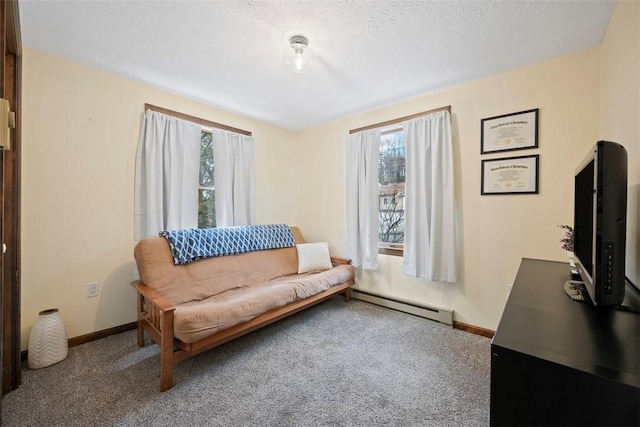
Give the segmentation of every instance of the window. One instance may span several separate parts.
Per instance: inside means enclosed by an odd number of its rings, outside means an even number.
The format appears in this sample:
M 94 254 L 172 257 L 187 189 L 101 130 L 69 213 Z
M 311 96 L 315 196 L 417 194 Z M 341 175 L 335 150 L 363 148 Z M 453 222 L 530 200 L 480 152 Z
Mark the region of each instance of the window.
M 216 188 L 214 174 L 213 132 L 220 133 L 220 138 L 216 137 L 217 144 L 228 143 L 226 133 L 239 134 L 241 140 L 251 146 L 242 153 L 249 153 L 239 159 L 239 164 L 243 171 L 248 170 L 253 174 L 253 148 L 254 142 L 251 131 L 245 130 L 145 103 L 145 126 L 159 130 L 146 133 L 142 140 L 143 148 L 149 146 L 154 154 L 149 156 L 137 156 L 136 169 L 151 168 L 159 173 L 166 173 L 172 175 L 168 178 L 177 181 L 184 192 L 198 190 L 197 221 L 195 225 L 193 209 L 197 206 L 191 206 L 186 214 L 182 215 L 179 208 L 176 213 L 167 211 L 178 204 L 163 204 L 160 209 L 149 209 L 141 200 L 151 194 L 163 194 L 165 181 L 161 179 L 146 180 L 144 184 L 140 183 L 139 174 L 136 174 L 135 198 L 136 214 L 136 224 L 134 224 L 134 236 L 137 240 L 154 235 L 166 227 L 166 217 L 176 218 L 174 228 L 192 227 L 196 225 L 200 228 L 212 228 L 217 226 L 216 216 L 227 219 L 226 212 L 216 212 L 215 200 L 217 191 L 218 195 L 235 191 L 231 206 L 223 206 L 223 210 L 234 209 L 236 203 L 243 205 L 243 209 L 237 209 L 248 215 L 254 215 L 253 181 L 236 191 L 237 187 L 244 184 L 242 177 L 237 178 L 232 172 L 227 180 L 220 178 Z M 188 123 L 181 124 L 189 133 L 188 139 L 192 139 L 200 134 L 200 147 L 199 158 L 193 156 L 199 154 L 190 150 L 185 162 L 176 162 L 176 167 L 167 168 L 171 163 L 162 156 L 162 148 L 165 141 L 174 140 L 168 137 L 177 133 L 161 130 L 167 127 L 158 125 L 174 122 L 157 118 L 162 116 L 175 118 Z M 230 161 L 225 156 L 228 152 L 231 157 L 237 150 L 233 147 L 220 155 L 218 162 L 224 166 L 218 172 L 230 169 Z M 248 222 L 245 218 L 236 219 L 232 214 L 230 221 L 232 225 L 234 221 L 248 223 L 254 221 L 252 216 Z M 188 180 L 179 166 L 189 164 Z M 198 171 L 198 187 L 194 187 L 193 174 Z M 157 138 L 147 138 L 148 135 L 161 136 Z M 162 226 L 156 230 L 158 224 Z
M 404 239 L 405 213 L 404 203 L 405 191 L 405 147 L 404 132 L 401 126 L 396 126 L 382 130 L 380 143 L 378 163 L 378 194 L 379 210 L 378 249 L 379 253 L 395 255 L 402 255 Z
M 456 213 L 454 188 L 450 106 L 440 108 L 350 130 L 346 155 L 347 162 L 355 166 L 346 172 L 346 201 L 348 254 L 354 266 L 367 270 L 377 270 L 379 254 L 403 256 L 402 271 L 409 276 L 426 278 L 431 281 L 457 282 L 457 246 L 455 217 Z M 371 171 L 378 169 L 378 194 L 376 194 L 376 181 L 371 179 Z M 431 182 L 441 183 L 437 188 L 431 188 Z M 373 215 L 378 215 L 377 222 L 371 220 Z M 409 186 L 404 185 L 409 179 Z
M 212 138 L 212 132 L 205 129 L 201 132 L 200 165 L 198 195 L 198 228 L 216 228 L 215 203 L 214 168 Z

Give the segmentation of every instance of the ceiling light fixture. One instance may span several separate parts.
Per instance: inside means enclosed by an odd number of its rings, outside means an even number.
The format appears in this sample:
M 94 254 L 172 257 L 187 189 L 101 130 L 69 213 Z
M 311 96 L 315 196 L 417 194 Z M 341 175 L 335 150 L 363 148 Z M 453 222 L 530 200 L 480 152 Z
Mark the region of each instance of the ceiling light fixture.
M 288 68 L 292 71 L 298 73 L 303 73 L 308 71 L 314 67 L 314 58 L 313 53 L 309 47 L 308 48 L 309 43 L 307 38 L 301 35 L 295 35 L 289 38 L 290 47 L 285 50 L 284 61 Z

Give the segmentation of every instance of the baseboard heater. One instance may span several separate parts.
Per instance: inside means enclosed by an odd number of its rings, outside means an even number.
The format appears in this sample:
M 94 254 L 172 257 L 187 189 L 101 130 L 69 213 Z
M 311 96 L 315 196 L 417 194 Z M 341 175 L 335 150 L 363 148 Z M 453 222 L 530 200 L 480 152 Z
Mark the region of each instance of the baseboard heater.
M 429 306 L 393 297 L 352 288 L 352 297 L 364 301 L 403 312 L 415 315 L 440 322 L 449 325 L 453 326 L 453 310 L 440 307 Z

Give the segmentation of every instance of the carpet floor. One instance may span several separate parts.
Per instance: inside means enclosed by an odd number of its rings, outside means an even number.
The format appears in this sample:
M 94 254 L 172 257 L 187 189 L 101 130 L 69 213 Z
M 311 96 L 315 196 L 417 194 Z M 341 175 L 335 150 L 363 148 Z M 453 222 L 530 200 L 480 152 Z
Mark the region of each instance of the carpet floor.
M 156 346 L 137 347 L 134 330 L 71 348 L 67 360 L 43 369 L 22 371 L 22 386 L 2 398 L 2 425 L 11 426 L 199 426 L 483 426 L 489 423 L 490 340 L 425 319 L 356 300 L 346 303 L 341 296 L 325 302 L 176 365 L 173 389 L 159 393 L 159 353 Z

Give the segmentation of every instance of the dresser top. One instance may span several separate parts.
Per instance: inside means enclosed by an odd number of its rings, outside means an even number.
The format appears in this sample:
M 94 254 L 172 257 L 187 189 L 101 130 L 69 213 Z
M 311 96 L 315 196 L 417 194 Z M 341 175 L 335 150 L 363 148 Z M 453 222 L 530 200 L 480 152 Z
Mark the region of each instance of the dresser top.
M 637 312 L 637 294 L 627 286 L 624 305 L 631 304 L 636 312 L 620 307 L 599 307 L 574 301 L 567 296 L 563 288 L 564 282 L 570 278 L 568 263 L 523 258 L 498 328 L 491 345 L 526 354 L 640 388 L 640 316 Z

